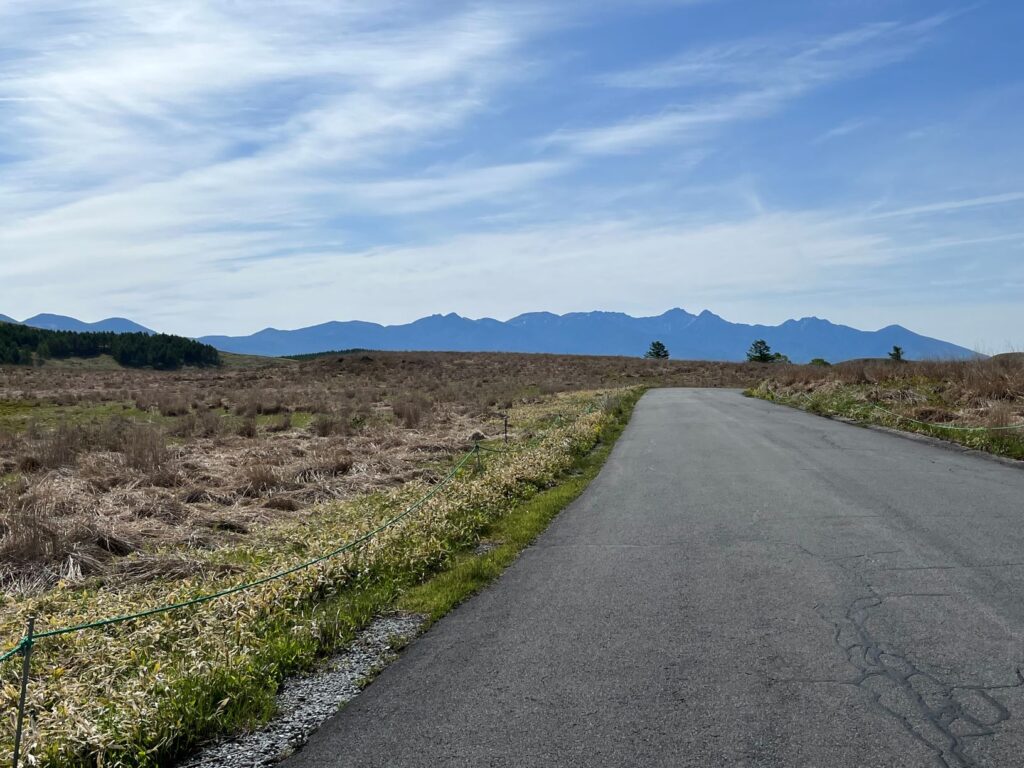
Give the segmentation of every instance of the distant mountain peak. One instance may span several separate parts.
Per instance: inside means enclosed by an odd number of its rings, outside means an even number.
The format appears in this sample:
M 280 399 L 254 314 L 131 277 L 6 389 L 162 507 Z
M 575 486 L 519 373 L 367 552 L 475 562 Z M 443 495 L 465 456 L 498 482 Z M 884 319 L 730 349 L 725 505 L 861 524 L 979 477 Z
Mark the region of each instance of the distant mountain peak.
M 113 317 L 90 323 L 82 321 L 72 317 L 48 313 L 41 313 L 21 321 L 21 324 L 46 330 L 84 332 L 144 333 L 151 334 L 156 332 L 126 318 L 118 317 Z
M 666 311 L 658 317 L 670 319 L 680 318 L 691 319 L 696 317 L 684 309 L 676 307 Z

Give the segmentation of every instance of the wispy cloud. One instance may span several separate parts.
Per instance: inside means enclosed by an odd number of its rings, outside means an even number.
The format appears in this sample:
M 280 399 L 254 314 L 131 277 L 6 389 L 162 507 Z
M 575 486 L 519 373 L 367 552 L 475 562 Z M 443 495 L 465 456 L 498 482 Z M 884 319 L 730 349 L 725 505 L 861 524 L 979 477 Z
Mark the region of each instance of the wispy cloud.
M 568 161 L 535 161 L 464 169 L 450 168 L 424 177 L 395 180 L 382 180 L 356 184 L 345 191 L 352 196 L 353 205 L 367 207 L 384 215 L 400 215 L 456 207 L 470 202 L 484 203 L 498 199 L 505 200 L 507 195 L 532 188 L 536 184 L 565 171 L 569 166 Z
M 1000 194 L 937 202 L 885 211 L 869 215 L 869 219 L 883 219 L 948 213 L 968 209 L 1001 205 L 1024 201 L 1024 192 L 1015 191 Z
M 117 270 L 146 284 L 183 272 L 337 246 L 351 237 L 336 224 L 340 213 L 357 211 L 388 215 L 427 211 L 487 197 L 493 200 L 558 172 L 558 162 L 461 164 L 427 174 L 396 171 L 395 160 L 439 141 L 487 106 L 494 92 L 521 72 L 507 65 L 541 15 L 531 9 L 477 6 L 423 9 L 405 2 L 372 3 L 299 0 L 284 4 L 260 1 L 238 6 L 206 0 L 186 0 L 171 7 L 131 0 L 42 1 L 6 4 L 0 15 L 0 46 L 14 54 L 0 58 L 0 253 L 0 280 L 32 272 L 51 276 L 83 265 L 109 277 L 111 265 L 129 262 L 139 269 Z
M 598 79 L 608 86 L 635 89 L 665 89 L 720 86 L 778 86 L 786 84 L 799 89 L 817 82 L 827 82 L 873 70 L 904 59 L 915 52 L 935 32 L 964 11 L 937 14 L 910 22 L 875 22 L 811 39 L 798 40 L 770 37 L 734 41 L 689 50 L 675 57 L 640 68 L 607 74 Z
M 584 153 L 642 152 L 652 145 L 705 139 L 715 127 L 772 114 L 791 101 L 825 85 L 858 76 L 905 59 L 921 47 L 954 14 L 943 14 L 908 23 L 885 22 L 869 24 L 812 40 L 788 42 L 771 39 L 750 40 L 702 48 L 644 68 L 609 74 L 600 79 L 610 87 L 643 90 L 673 90 L 690 93 L 690 97 L 656 114 L 636 116 L 607 126 L 554 132 L 548 141 Z
M 814 144 L 819 144 L 846 136 L 861 130 L 873 121 L 867 118 L 860 118 L 846 121 L 824 132 L 814 139 Z
M 476 8 L 420 16 L 405 3 L 373 4 L 302 1 L 286 4 L 259 2 L 234 7 L 206 0 L 187 0 L 173 7 L 109 0 L 73 5 L 43 1 L 18 17 L 17 40 L 0 38 L 4 47 L 22 54 L 0 64 L 0 106 L 0 140 L 15 160 L 6 165 L 0 192 L 0 205 L 20 206 L 42 186 L 56 193 L 46 202 L 72 202 L 96 191 L 136 188 L 140 184 L 177 184 L 182 194 L 247 183 L 294 186 L 297 175 L 314 185 L 329 167 L 350 173 L 390 153 L 405 152 L 458 123 L 483 105 L 484 94 L 508 76 L 503 65 L 531 20 L 526 13 Z M 387 11 L 399 22 L 381 23 Z

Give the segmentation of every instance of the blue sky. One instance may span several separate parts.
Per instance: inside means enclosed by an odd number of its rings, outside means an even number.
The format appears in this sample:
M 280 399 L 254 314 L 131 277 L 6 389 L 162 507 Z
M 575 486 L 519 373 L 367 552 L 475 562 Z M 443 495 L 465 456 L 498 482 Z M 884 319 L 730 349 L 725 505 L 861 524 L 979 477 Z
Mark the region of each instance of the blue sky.
M 620 310 L 639 315 L 707 307 L 733 321 L 773 323 L 811 314 L 869 329 L 896 323 L 988 352 L 1024 348 L 1024 5 L 991 0 L 974 4 L 888 0 L 722 0 L 602 2 L 346 2 L 342 0 L 179 0 L 5 0 L 0 6 L 0 312 L 16 317 L 52 310 L 90 320 L 121 314 L 158 329 L 189 334 L 251 332 L 266 326 L 296 327 L 334 319 L 404 322 L 435 311 L 504 318 L 526 311 Z

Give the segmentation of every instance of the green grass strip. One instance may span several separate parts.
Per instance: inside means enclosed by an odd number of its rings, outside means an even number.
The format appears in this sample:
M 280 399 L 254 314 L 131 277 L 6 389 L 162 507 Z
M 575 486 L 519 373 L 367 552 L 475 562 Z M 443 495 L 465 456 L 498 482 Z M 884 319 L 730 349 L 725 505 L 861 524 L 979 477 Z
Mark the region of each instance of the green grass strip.
M 429 625 L 478 592 L 496 578 L 516 559 L 520 552 L 533 542 L 557 515 L 583 492 L 600 471 L 618 438 L 627 424 L 642 391 L 624 398 L 614 420 L 603 430 L 599 443 L 586 455 L 578 459 L 559 484 L 551 488 L 540 491 L 508 514 L 488 525 L 481 533 L 481 541 L 495 543 L 495 547 L 481 554 L 465 552 L 456 555 L 448 567 L 425 582 L 406 591 L 395 603 L 397 610 L 427 615 Z

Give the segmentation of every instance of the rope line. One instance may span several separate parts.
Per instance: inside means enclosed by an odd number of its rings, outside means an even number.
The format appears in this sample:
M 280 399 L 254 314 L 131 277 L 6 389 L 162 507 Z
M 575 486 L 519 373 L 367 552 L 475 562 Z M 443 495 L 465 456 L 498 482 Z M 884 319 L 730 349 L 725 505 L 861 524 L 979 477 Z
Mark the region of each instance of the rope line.
M 164 613 L 190 606 L 204 603 L 262 585 L 316 565 L 354 548 L 393 526 L 419 509 L 453 479 L 472 457 L 479 454 L 481 447 L 477 445 L 455 465 L 446 477 L 406 509 L 366 533 L 319 557 L 255 580 L 232 587 L 207 595 L 130 614 L 122 615 L 36 633 L 31 641 L 23 636 L 15 647 L 0 656 L 0 663 L 21 652 L 40 639 L 59 636 L 94 628 L 117 624 Z
M 897 419 L 902 420 L 922 426 L 955 431 L 971 432 L 980 431 L 1011 431 L 1024 429 L 1024 423 L 1020 424 L 1004 426 L 982 426 L 974 427 L 930 422 L 924 421 L 903 415 L 885 408 L 875 403 L 869 403 L 870 406 Z M 812 399 L 810 396 L 804 395 L 804 403 L 810 403 Z
M 15 655 L 21 652 L 27 644 L 27 637 L 22 637 L 16 645 L 10 650 L 0 656 L 0 664 Z
M 478 449 L 484 452 L 500 455 L 507 454 L 512 454 L 525 452 L 529 446 L 523 446 L 516 448 L 496 448 L 480 444 L 477 444 Z
M 871 404 L 877 409 L 896 418 L 927 427 L 932 427 L 957 431 L 1003 431 L 1024 429 L 1024 424 L 996 427 L 973 427 L 936 423 L 923 421 L 902 415 L 882 407 L 876 404 Z

